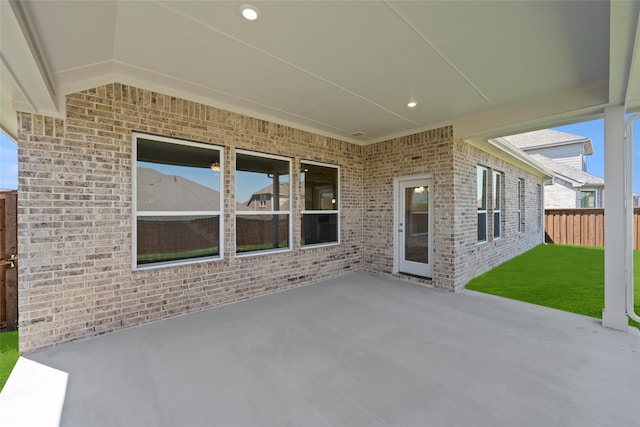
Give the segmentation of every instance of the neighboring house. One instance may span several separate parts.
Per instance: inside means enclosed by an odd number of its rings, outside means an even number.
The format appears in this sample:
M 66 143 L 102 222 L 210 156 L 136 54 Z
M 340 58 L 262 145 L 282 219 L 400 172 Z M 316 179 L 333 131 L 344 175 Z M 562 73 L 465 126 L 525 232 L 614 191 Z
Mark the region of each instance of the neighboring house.
M 246 210 L 260 210 L 273 211 L 273 203 L 275 199 L 279 200 L 279 205 L 281 209 L 286 209 L 289 203 L 289 183 L 280 183 L 278 194 L 274 194 L 274 185 L 269 185 L 252 194 L 251 198 L 245 203 L 243 209 Z
M 587 156 L 593 154 L 593 146 L 590 138 L 547 129 L 504 137 L 500 139 L 522 150 L 548 169 L 553 172 L 554 176 L 553 182 L 546 182 L 544 200 L 545 208 L 557 209 L 562 208 L 599 208 L 603 206 L 604 196 L 604 179 L 588 173 L 587 168 Z
M 183 211 L 187 206 L 190 211 L 218 211 L 220 207 L 220 192 L 179 176 L 165 174 L 153 169 L 144 167 L 138 167 L 137 172 L 136 195 L 137 209 L 143 211 L 156 211 L 160 210 L 171 211 Z
M 602 208 L 604 200 L 604 179 L 579 170 L 560 162 L 548 158 L 541 154 L 531 154 L 532 158 L 552 171 L 554 175 L 552 184 L 545 187 L 545 208 L 555 209 L 566 208 Z

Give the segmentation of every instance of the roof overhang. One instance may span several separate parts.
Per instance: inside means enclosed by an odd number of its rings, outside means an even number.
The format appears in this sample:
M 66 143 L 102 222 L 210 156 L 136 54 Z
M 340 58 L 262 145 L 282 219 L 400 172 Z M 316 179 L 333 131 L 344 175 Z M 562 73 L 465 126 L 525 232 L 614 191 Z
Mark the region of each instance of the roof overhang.
M 608 76 L 553 90 L 528 93 L 506 101 L 497 101 L 482 80 L 491 75 L 477 69 L 496 69 L 484 55 L 477 55 L 463 42 L 457 45 L 448 28 L 442 28 L 434 22 L 427 26 L 421 19 L 434 19 L 429 13 L 437 11 L 445 18 L 451 12 L 470 27 L 474 18 L 453 2 L 414 3 L 330 2 L 261 2 L 261 7 L 282 14 L 281 18 L 314 16 L 311 12 L 327 15 L 335 8 L 365 8 L 372 13 L 371 18 L 391 23 L 409 35 L 404 40 L 394 33 L 385 37 L 392 41 L 417 40 L 416 46 L 432 55 L 430 64 L 439 63 L 447 73 L 433 74 L 433 81 L 452 79 L 461 82 L 445 86 L 459 89 L 465 86 L 478 100 L 478 108 L 463 110 L 455 106 L 467 105 L 466 98 L 455 98 L 444 91 L 445 97 L 423 97 L 419 114 L 393 110 L 388 103 L 409 87 L 388 69 L 395 64 L 387 63 L 367 77 L 377 81 L 369 92 L 324 76 L 315 68 L 303 66 L 304 61 L 318 65 L 321 61 L 308 59 L 323 52 L 302 49 L 296 57 L 286 57 L 270 48 L 278 44 L 261 47 L 258 29 L 217 17 L 217 23 L 209 23 L 185 10 L 187 3 L 106 1 L 102 2 L 64 3 L 10 0 L 1 2 L 0 56 L 2 127 L 10 133 L 16 133 L 15 111 L 30 111 L 57 117 L 65 117 L 65 99 L 68 94 L 109 83 L 117 82 L 167 94 L 362 145 L 390 139 L 453 124 L 455 136 L 468 140 L 488 139 L 600 117 L 608 105 L 626 105 L 627 111 L 640 111 L 640 34 L 638 30 L 639 1 L 581 2 L 608 7 L 609 40 L 598 39 L 599 47 L 608 46 Z M 127 38 L 144 31 L 132 32 L 122 22 L 131 8 L 140 8 L 139 13 L 151 12 L 148 21 L 138 24 L 153 26 L 154 18 L 163 17 L 241 48 L 253 60 L 291 72 L 291 76 L 329 89 L 326 98 L 318 97 L 305 111 L 314 110 L 318 116 L 281 110 L 275 105 L 263 105 L 257 99 L 246 99 L 217 87 L 157 68 L 146 68 L 130 59 L 136 48 Z M 321 115 L 342 118 L 354 115 L 353 131 L 380 122 L 375 114 L 367 116 L 369 109 L 395 121 L 399 126 L 390 126 L 365 139 L 347 133 L 336 124 L 318 122 Z M 516 39 L 518 27 L 509 32 L 502 26 L 485 26 L 482 33 L 515 48 L 503 51 L 505 62 L 514 61 L 525 48 Z M 564 12 L 581 3 L 523 2 L 508 7 L 520 7 L 539 12 L 538 19 L 550 18 L 576 29 L 574 16 L 570 19 L 548 13 L 558 6 Z M 317 25 L 306 27 L 308 38 L 281 38 L 283 29 L 266 33 L 269 41 L 278 40 L 295 50 L 304 42 L 327 43 Z M 509 18 L 505 4 L 476 2 L 476 9 L 491 19 Z M 574 66 L 576 75 L 589 69 L 572 62 L 592 47 L 586 43 L 566 52 L 565 73 Z M 69 12 L 69 19 L 81 18 L 90 7 L 100 20 L 83 20 L 80 26 L 59 25 Z M 346 34 L 353 38 L 343 40 L 355 44 L 359 37 L 374 37 L 378 28 L 363 27 Z M 194 7 L 211 8 L 238 8 L 228 2 L 193 2 Z M 381 47 L 362 59 L 370 60 L 398 49 L 400 45 L 391 43 L 392 48 Z M 105 53 L 105 58 L 85 58 L 93 43 L 103 43 L 95 49 Z M 290 94 L 280 92 L 283 102 L 295 102 L 301 91 L 293 89 Z M 63 57 L 84 62 L 75 67 L 65 62 L 66 68 L 57 68 Z M 541 51 L 557 48 L 553 44 L 540 41 L 535 47 Z M 68 45 L 67 41 L 86 45 L 82 52 Z M 333 64 L 351 64 L 353 57 L 346 56 Z M 184 71 L 198 69 L 198 64 L 184 64 Z M 569 38 L 556 43 L 568 46 L 577 41 Z M 339 114 L 342 106 L 350 106 L 351 114 Z M 518 83 L 527 89 L 531 82 L 522 78 Z M 269 68 L 257 66 L 255 72 L 267 73 Z M 243 58 L 234 51 L 227 60 Z M 94 33 L 73 33 L 77 27 Z M 340 66 L 333 66 L 338 76 L 343 76 Z M 500 89 L 501 82 L 491 84 L 491 89 Z M 408 55 L 403 61 L 410 63 L 416 58 Z M 544 77 L 551 82 L 557 75 L 549 74 Z M 149 55 L 150 64 L 160 56 Z M 189 61 L 207 56 L 191 55 Z M 424 83 L 431 80 L 420 73 Z M 166 53 L 185 50 L 165 49 Z M 327 52 L 339 52 L 332 46 Z M 469 51 L 466 59 L 459 54 Z
M 554 174 L 552 171 L 536 161 L 523 151 L 515 147 L 502 138 L 497 138 L 493 139 L 468 139 L 464 141 L 477 148 L 526 171 L 545 180 L 553 179 Z

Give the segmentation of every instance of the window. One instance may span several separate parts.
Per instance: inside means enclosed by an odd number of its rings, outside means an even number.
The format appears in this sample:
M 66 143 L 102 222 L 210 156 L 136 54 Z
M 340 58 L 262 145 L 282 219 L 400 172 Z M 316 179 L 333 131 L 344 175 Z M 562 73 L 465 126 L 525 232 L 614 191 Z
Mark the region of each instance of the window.
M 487 169 L 483 167 L 477 166 L 477 201 L 478 229 L 478 241 L 479 243 L 488 241 L 487 240 Z
M 494 171 L 493 174 L 492 187 L 493 209 L 493 238 L 497 239 L 501 238 L 502 222 L 501 224 L 502 198 L 502 190 L 503 186 L 502 183 L 503 181 L 501 173 Z
M 525 206 L 525 195 L 524 197 L 525 189 L 525 184 L 524 179 L 518 179 L 518 206 L 517 210 L 518 232 L 524 232 L 525 218 L 524 212 Z
M 596 208 L 597 204 L 596 199 L 596 191 L 594 190 L 581 190 L 580 192 L 581 204 L 580 208 Z
M 285 250 L 290 248 L 291 182 L 291 159 L 237 150 L 235 178 L 236 190 L 236 254 L 266 251 Z
M 222 252 L 221 178 L 221 151 L 219 147 L 155 136 L 133 133 L 133 140 L 133 211 L 134 217 L 132 234 L 134 238 L 132 262 L 134 269 L 193 261 L 219 257 Z
M 542 229 L 543 217 L 543 187 L 539 184 L 537 184 L 537 198 L 536 202 L 537 206 L 537 228 L 539 232 Z
M 325 165 L 306 161 L 301 163 L 302 196 L 304 200 L 304 207 L 302 211 L 302 220 L 301 224 L 302 236 L 301 244 L 305 246 L 310 245 L 339 243 L 339 203 L 338 199 L 339 189 L 339 168 L 335 166 Z

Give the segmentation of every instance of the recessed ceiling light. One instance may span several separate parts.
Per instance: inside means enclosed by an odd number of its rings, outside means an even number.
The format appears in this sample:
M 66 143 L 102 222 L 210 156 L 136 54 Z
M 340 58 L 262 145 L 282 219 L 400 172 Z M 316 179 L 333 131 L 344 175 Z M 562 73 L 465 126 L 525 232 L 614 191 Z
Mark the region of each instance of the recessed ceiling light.
M 418 102 L 416 101 L 410 101 L 407 105 L 408 108 L 415 108 L 418 104 Z
M 249 4 L 246 4 L 241 6 L 240 11 L 241 13 L 244 18 L 251 21 L 256 20 L 259 16 L 259 12 L 258 8 L 254 6 Z

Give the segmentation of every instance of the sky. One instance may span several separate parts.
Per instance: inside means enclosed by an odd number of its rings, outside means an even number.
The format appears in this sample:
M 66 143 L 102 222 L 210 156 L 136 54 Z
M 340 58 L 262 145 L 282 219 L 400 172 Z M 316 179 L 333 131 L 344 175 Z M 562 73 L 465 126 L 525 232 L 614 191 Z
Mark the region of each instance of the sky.
M 164 165 L 139 161 L 138 162 L 138 167 L 150 168 L 169 176 L 180 176 L 184 178 L 215 190 L 219 192 L 220 188 L 219 184 L 220 180 L 219 176 L 221 172 L 215 172 L 210 169 L 168 165 Z
M 598 177 L 604 178 L 604 119 L 598 119 L 596 120 L 588 121 L 569 125 L 551 128 L 552 129 L 580 136 L 591 138 L 594 150 L 594 154 L 586 157 L 587 161 L 587 172 Z M 640 118 L 635 120 L 633 131 L 633 192 L 640 194 Z
M 167 175 L 176 175 L 213 189 L 219 192 L 219 172 L 214 172 L 209 169 L 197 168 L 191 168 L 157 164 L 143 162 L 139 162 L 139 166 L 150 168 Z M 248 202 L 253 194 L 266 187 L 273 184 L 273 179 L 262 173 L 253 173 L 240 171 L 236 173 L 236 202 L 240 203 L 244 203 Z M 288 182 L 287 177 L 281 177 L 281 182 Z
M 18 185 L 17 150 L 17 144 L 4 133 L 0 131 L 0 190 L 10 190 L 17 189 Z M 185 168 L 179 168 L 173 169 L 169 166 L 160 166 L 154 165 L 156 169 L 163 173 L 171 175 L 175 174 L 183 176 L 188 179 L 219 191 L 217 174 L 208 169 L 195 169 L 185 171 Z M 247 202 L 253 193 L 271 184 L 272 180 L 268 178 L 263 174 L 244 174 L 241 180 L 245 185 L 239 186 L 236 196 L 238 202 Z
M 17 144 L 8 137 L 2 132 L 0 130 L 0 190 L 5 189 L 13 190 L 17 189 L 17 185 L 18 181 L 17 176 Z
M 552 128 L 556 130 L 581 136 L 591 138 L 594 149 L 594 154 L 587 157 L 587 172 L 600 177 L 604 177 L 604 119 L 598 119 L 590 121 Z M 8 137 L 0 131 L 0 189 L 17 189 L 17 145 Z M 634 126 L 633 163 L 633 192 L 640 194 L 640 119 L 636 119 Z M 265 187 L 268 183 L 256 182 L 247 187 L 254 189 Z M 252 194 L 248 190 L 237 195 L 239 200 L 243 200 Z

